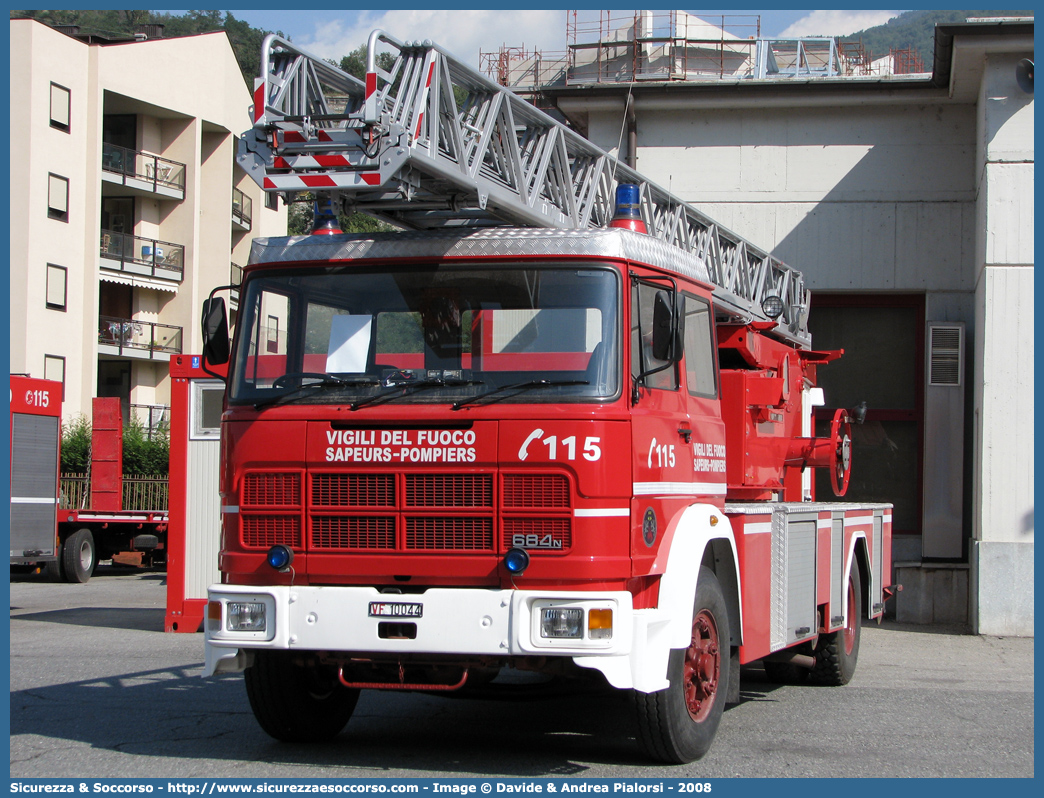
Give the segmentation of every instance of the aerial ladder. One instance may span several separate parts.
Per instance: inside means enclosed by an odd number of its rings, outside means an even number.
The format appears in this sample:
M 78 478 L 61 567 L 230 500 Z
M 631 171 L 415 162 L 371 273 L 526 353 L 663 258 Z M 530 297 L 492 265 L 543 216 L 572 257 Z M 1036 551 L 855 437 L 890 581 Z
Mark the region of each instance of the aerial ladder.
M 253 91 L 253 127 L 241 137 L 236 160 L 265 191 L 282 195 L 287 203 L 305 191 L 348 212 L 360 211 L 401 228 L 420 230 L 493 227 L 596 228 L 606 227 L 613 217 L 616 186 L 635 183 L 640 189 L 640 215 L 649 234 L 683 250 L 703 281 L 711 284 L 721 320 L 776 323 L 769 333 L 807 350 L 811 343 L 807 325 L 809 298 L 802 273 L 748 242 L 430 41 L 402 43 L 379 29 L 369 36 L 365 82 L 273 34 L 263 42 L 261 72 Z M 391 69 L 379 67 L 377 54 L 382 45 L 395 53 Z

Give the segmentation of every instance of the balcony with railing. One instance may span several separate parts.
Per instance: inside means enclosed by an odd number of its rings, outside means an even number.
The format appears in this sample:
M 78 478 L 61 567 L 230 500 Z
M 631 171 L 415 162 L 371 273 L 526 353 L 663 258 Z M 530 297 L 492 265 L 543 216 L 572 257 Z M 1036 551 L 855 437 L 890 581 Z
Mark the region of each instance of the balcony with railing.
M 119 357 L 160 361 L 169 361 L 171 354 L 182 354 L 182 328 L 174 326 L 138 320 L 104 316 L 99 316 L 98 332 L 99 354 Z
M 129 404 L 129 416 L 128 421 L 132 420 L 140 425 L 149 440 L 169 429 L 169 416 L 170 410 L 169 406 L 163 405 Z
M 251 228 L 252 214 L 252 199 L 239 189 L 233 189 L 232 214 L 232 223 L 234 228 L 244 231 L 249 231 Z
M 185 248 L 183 245 L 117 232 L 102 230 L 100 241 L 100 255 L 99 266 L 105 269 L 180 283 L 184 275 Z
M 163 158 L 156 155 L 104 143 L 102 155 L 102 180 L 125 190 L 106 193 L 140 195 L 181 200 L 185 198 L 185 187 L 186 165 Z

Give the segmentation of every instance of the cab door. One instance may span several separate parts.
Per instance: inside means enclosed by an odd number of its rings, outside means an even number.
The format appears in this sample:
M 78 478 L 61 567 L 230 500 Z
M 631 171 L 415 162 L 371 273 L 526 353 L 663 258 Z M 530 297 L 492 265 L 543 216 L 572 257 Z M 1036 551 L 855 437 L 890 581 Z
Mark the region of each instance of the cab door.
M 674 313 L 676 290 L 670 281 L 633 277 L 631 286 L 630 337 L 632 463 L 633 494 L 631 552 L 635 573 L 647 573 L 671 520 L 693 501 L 692 427 L 687 406 L 687 398 L 680 384 L 680 365 L 675 355 L 680 339 L 665 353 L 661 336 L 655 329 L 658 324 L 662 327 L 665 307 Z
M 712 307 L 708 298 L 683 290 L 681 301 L 684 355 L 681 381 L 692 431 L 690 442 L 692 462 L 691 478 L 694 491 L 703 501 L 720 505 L 724 500 L 727 491 L 725 433 L 719 398 L 717 348 Z

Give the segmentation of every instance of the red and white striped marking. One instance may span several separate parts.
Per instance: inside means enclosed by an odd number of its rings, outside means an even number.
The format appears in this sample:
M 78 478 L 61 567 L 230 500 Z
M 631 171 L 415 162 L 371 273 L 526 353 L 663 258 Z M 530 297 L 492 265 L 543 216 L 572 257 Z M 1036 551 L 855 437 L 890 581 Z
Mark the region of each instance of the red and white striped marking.
M 312 189 L 357 187 L 361 185 L 376 186 L 381 184 L 380 172 L 352 172 L 346 173 L 303 175 L 283 175 L 265 176 L 264 181 L 264 189 L 269 190 L 287 190 L 292 191 Z
M 429 65 L 425 84 L 419 100 L 418 107 L 421 109 L 418 116 L 418 120 L 414 135 L 414 140 L 419 139 L 424 117 L 424 113 L 423 108 L 425 107 L 429 90 L 433 76 L 435 65 L 434 59 Z

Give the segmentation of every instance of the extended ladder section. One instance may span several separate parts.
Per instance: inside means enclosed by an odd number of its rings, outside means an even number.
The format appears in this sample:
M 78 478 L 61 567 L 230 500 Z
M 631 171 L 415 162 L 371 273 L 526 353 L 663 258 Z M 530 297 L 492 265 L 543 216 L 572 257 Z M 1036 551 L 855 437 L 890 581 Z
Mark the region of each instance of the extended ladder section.
M 404 43 L 376 30 L 369 37 L 365 83 L 272 34 L 264 40 L 261 77 L 254 84 L 253 127 L 240 138 L 238 161 L 263 189 L 291 198 L 305 190 L 340 201 L 346 210 L 358 210 L 408 229 L 431 229 L 515 226 L 566 228 L 601 228 L 612 220 L 616 185 L 636 183 L 641 189 L 641 214 L 650 234 L 701 259 L 710 275 L 718 308 L 741 321 L 770 321 L 762 304 L 783 306 L 772 333 L 805 347 L 811 343 L 806 324 L 809 296 L 801 273 L 740 238 L 566 127 L 430 42 Z M 378 49 L 383 47 L 395 56 L 390 69 L 378 67 Z

